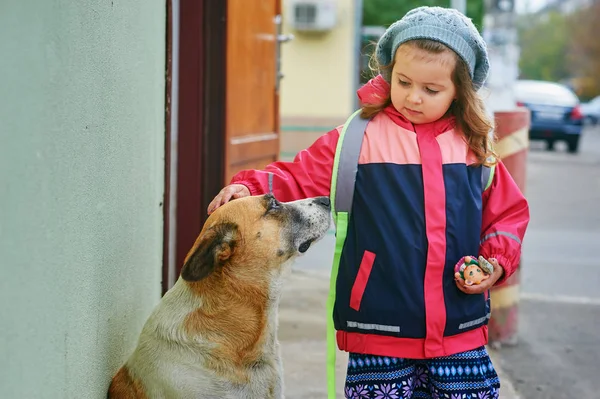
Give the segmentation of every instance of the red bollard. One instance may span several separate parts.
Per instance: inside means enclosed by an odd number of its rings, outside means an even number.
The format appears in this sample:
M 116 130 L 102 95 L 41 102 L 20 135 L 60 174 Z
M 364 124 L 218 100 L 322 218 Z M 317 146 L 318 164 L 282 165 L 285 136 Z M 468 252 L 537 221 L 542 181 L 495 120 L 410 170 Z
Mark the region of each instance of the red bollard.
M 494 148 L 500 159 L 505 165 L 521 191 L 525 194 L 526 170 L 526 164 L 529 142 L 530 113 L 528 109 L 520 107 L 512 111 L 495 112 L 495 133 L 497 137 L 497 142 Z M 492 346 L 513 345 L 517 344 L 518 316 L 520 273 L 521 264 L 517 270 L 501 287 L 496 287 L 491 290 L 491 302 L 492 310 L 491 317 L 488 327 L 489 341 Z

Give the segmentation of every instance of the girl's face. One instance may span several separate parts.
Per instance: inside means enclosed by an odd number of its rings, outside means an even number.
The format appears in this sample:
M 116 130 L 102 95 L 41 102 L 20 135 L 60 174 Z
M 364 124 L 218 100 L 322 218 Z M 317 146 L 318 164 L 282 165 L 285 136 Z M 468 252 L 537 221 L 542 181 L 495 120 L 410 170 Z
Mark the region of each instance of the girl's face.
M 452 80 L 452 76 L 456 63 L 456 55 L 449 50 L 438 54 L 433 54 L 414 47 L 409 44 L 402 44 L 396 52 L 395 61 L 391 78 L 391 100 L 394 108 L 410 121 L 415 124 L 422 124 L 436 121 L 445 115 L 456 96 L 456 88 Z

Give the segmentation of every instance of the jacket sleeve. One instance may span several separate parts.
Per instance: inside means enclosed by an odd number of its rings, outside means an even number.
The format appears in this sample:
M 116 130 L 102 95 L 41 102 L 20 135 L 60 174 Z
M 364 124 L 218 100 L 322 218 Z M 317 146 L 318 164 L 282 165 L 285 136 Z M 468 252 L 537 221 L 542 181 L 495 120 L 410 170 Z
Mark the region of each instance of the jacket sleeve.
M 499 285 L 505 282 L 516 270 L 520 261 L 522 243 L 530 217 L 528 203 L 502 162 L 498 162 L 495 168 L 492 184 L 483 194 L 483 205 L 482 226 L 480 246 L 480 254 L 486 258 L 496 258 L 499 264 L 504 268 L 505 274 L 495 285 Z
M 266 166 L 264 170 L 245 170 L 238 173 L 232 178 L 231 183 L 243 184 L 248 187 L 251 195 L 258 195 L 271 192 L 279 200 L 285 202 L 306 198 L 320 196 L 329 196 L 330 192 L 331 178 L 336 148 L 339 136 L 339 127 L 318 138 L 308 149 L 303 150 L 297 154 L 293 162 L 275 162 Z

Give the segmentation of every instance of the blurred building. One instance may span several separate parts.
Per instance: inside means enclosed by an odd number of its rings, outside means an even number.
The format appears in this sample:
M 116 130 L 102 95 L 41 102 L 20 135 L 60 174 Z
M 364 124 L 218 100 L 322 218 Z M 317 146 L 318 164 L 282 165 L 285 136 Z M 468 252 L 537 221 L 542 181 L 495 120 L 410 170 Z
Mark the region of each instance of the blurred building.
M 593 2 L 593 0 L 549 0 L 545 6 L 540 9 L 536 14 L 541 15 L 547 14 L 551 12 L 559 12 L 563 14 L 570 14 L 580 9 L 590 6 Z
M 281 126 L 281 159 L 290 160 L 298 151 L 307 147 L 321 135 L 343 123 L 357 106 L 356 93 L 359 84 L 360 68 L 360 50 L 362 15 L 362 0 L 282 0 L 283 34 L 294 36 L 293 40 L 282 46 L 282 72 L 284 76 L 281 81 L 280 104 Z

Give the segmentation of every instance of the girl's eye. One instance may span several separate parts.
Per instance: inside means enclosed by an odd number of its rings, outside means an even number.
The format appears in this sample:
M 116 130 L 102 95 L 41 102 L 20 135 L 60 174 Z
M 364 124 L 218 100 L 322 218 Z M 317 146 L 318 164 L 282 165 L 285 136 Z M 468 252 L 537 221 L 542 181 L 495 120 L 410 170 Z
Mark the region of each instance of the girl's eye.
M 405 81 L 399 80 L 399 84 L 403 86 L 409 86 L 410 84 L 410 83 Z
M 433 94 L 434 95 L 438 93 L 438 91 L 430 89 L 431 88 L 426 88 L 426 90 L 429 94 Z

